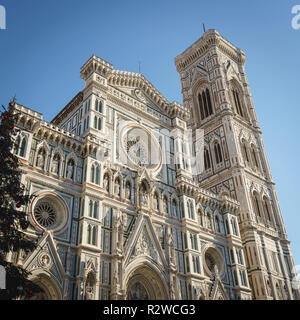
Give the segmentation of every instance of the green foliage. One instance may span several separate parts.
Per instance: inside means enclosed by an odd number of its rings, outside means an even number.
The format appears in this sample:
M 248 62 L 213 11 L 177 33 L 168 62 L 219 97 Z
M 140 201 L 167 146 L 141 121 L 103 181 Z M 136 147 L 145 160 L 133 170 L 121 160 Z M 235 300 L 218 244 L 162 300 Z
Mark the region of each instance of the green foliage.
M 26 194 L 25 186 L 21 182 L 21 174 L 20 165 L 18 157 L 14 155 L 12 151 L 19 147 L 15 142 L 15 137 L 17 133 L 15 126 L 18 115 L 15 108 L 15 102 L 11 101 L 7 110 L 3 105 L 4 110 L 1 114 L 0 125 L 0 265 L 4 266 L 6 270 L 6 290 L 0 290 L 0 299 L 4 299 L 9 300 L 28 295 L 38 291 L 38 287 L 28 280 L 29 273 L 21 267 L 8 262 L 4 259 L 9 252 L 14 252 L 19 253 L 21 249 L 25 253 L 32 251 L 36 248 L 35 242 L 27 237 L 23 230 L 26 230 L 29 224 L 26 217 L 26 206 L 30 201 L 32 197 Z

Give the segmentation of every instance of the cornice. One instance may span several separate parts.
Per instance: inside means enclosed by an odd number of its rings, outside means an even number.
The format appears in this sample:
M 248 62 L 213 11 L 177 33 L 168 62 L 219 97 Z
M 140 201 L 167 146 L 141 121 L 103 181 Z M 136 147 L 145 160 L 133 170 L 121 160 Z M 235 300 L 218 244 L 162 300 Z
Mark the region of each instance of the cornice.
M 190 115 L 189 109 L 185 107 L 181 104 L 175 101 L 171 103 L 164 97 L 160 91 L 156 89 L 152 83 L 145 77 L 142 74 L 118 70 L 112 70 L 110 74 L 107 76 L 108 84 L 112 86 L 120 86 L 136 88 L 143 90 L 143 92 L 171 118 L 178 117 L 187 120 Z
M 81 91 L 57 114 L 51 122 L 52 123 L 56 125 L 62 124 L 61 123 L 83 100 L 84 93 Z
M 83 80 L 87 80 L 93 72 L 99 73 L 101 75 L 105 77 L 113 70 L 113 65 L 103 59 L 100 58 L 95 55 L 92 55 L 89 59 L 81 68 L 80 72 L 80 76 Z
M 200 187 L 200 186 L 191 179 L 182 175 L 176 179 L 176 188 L 180 193 L 189 195 L 195 198 L 196 202 L 200 202 L 218 209 L 232 212 L 237 213 L 240 207 L 240 203 L 236 200 L 230 197 L 226 196 L 220 196 Z
M 57 142 L 59 144 L 63 144 L 72 148 L 80 152 L 85 150 L 86 152 L 90 151 L 97 152 L 98 148 L 102 147 L 106 147 L 107 142 L 105 139 L 101 139 L 93 135 L 89 135 L 84 138 L 64 130 L 57 126 L 44 120 L 42 120 L 42 116 L 37 118 L 34 111 L 31 111 L 25 107 L 17 104 L 16 107 L 17 112 L 20 112 L 17 125 L 20 123 L 24 124 L 18 128 L 22 129 L 26 127 L 33 135 L 35 137 L 39 136 L 39 140 L 48 140 L 50 139 Z
M 175 59 L 175 63 L 177 71 L 180 72 L 187 68 L 187 67 L 193 63 L 201 56 L 205 53 L 212 47 L 216 47 L 225 54 L 231 58 L 238 63 L 245 64 L 245 55 L 242 50 L 237 48 L 227 40 L 220 35 L 216 30 L 212 29 L 205 32 L 201 38 L 200 38 L 193 44 L 182 53 L 178 55 Z

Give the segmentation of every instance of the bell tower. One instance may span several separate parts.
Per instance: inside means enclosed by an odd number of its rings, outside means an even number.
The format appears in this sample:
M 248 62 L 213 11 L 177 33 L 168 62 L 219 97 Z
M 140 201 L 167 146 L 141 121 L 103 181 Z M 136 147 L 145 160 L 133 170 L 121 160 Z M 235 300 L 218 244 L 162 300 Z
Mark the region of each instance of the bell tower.
M 204 129 L 204 169 L 201 173 L 194 177 L 201 187 L 221 196 L 234 198 L 240 202 L 239 226 L 244 248 L 249 281 L 254 299 L 299 299 L 299 291 L 291 286 L 294 275 L 294 264 L 273 181 L 265 151 L 261 132 L 253 103 L 245 70 L 245 53 L 225 39 L 215 30 L 208 30 L 191 46 L 175 58 L 176 69 L 180 74 L 184 107 L 189 108 L 191 113 L 189 125 L 193 130 Z

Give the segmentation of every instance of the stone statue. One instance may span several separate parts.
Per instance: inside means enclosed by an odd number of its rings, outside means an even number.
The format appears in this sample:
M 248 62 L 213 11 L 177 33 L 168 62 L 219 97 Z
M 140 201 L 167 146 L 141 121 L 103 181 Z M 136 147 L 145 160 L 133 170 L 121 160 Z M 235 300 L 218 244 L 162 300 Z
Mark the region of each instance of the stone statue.
M 170 285 L 170 298 L 171 300 L 175 300 L 176 296 L 175 295 L 175 289 L 173 281 L 172 281 Z
M 171 232 L 168 232 L 166 236 L 166 242 L 169 247 L 173 247 L 174 245 L 174 241 L 173 236 Z
M 88 284 L 86 286 L 85 299 L 88 300 L 94 300 L 94 288 Z
M 54 155 L 52 166 L 52 173 L 57 174 L 59 174 L 59 157 L 55 156 Z
M 175 264 L 175 252 L 174 241 L 173 236 L 171 232 L 168 232 L 166 236 L 166 241 L 167 245 L 169 248 L 169 256 L 170 264 Z
M 155 193 L 153 200 L 153 206 L 154 210 L 159 210 L 159 206 L 158 197 Z
M 113 285 L 116 289 L 117 288 L 119 280 L 118 274 L 117 270 L 114 271 L 113 281 Z
M 115 181 L 115 190 L 114 191 L 115 195 L 120 196 L 120 183 L 118 179 Z
M 108 192 L 109 192 L 109 180 L 107 175 L 105 175 L 103 182 L 104 189 Z
M 72 162 L 71 160 L 68 164 L 67 169 L 67 177 L 68 179 L 72 179 L 73 175 L 74 167 Z
M 141 204 L 146 205 L 144 206 L 148 205 L 148 198 L 147 193 L 145 187 L 142 187 L 140 192 L 140 196 Z
M 131 188 L 129 183 L 126 183 L 125 194 L 126 199 L 130 200 L 131 198 Z
M 43 152 L 40 152 L 37 157 L 37 166 L 43 169 L 44 165 L 44 159 Z
M 164 198 L 163 205 L 163 211 L 166 213 L 168 213 L 168 205 L 167 200 L 168 199 Z

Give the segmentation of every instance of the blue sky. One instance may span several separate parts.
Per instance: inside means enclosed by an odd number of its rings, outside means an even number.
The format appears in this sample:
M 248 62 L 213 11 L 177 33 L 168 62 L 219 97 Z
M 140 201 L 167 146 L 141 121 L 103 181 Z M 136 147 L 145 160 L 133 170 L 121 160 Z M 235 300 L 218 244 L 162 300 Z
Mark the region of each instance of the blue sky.
M 300 64 L 300 30 L 294 30 L 291 25 L 292 15 L 291 10 L 294 5 L 300 4 L 300 0 L 286 0 L 282 1 L 260 0 L 245 1 L 231 0 L 196 1 L 192 0 L 136 1 L 56 0 L 0 0 L 0 4 L 5 6 L 7 13 L 7 30 L 0 30 L 0 103 L 5 104 L 16 92 L 18 102 L 43 113 L 46 120 L 51 120 L 55 115 L 84 85 L 79 75 L 80 68 L 91 55 L 95 54 L 113 64 L 116 69 L 138 72 L 138 61 L 141 61 L 141 71 L 169 100 L 182 102 L 179 76 L 176 71 L 174 63 L 175 56 L 182 52 L 202 35 L 202 23 L 205 22 L 207 29 L 215 28 L 228 40 L 246 52 L 246 69 L 257 113 L 263 133 L 263 137 L 284 219 L 294 255 L 295 264 L 300 265 L 300 233 L 298 229 L 300 222 L 299 210 L 296 201 L 300 195 L 298 190 L 300 154 L 299 148 L 300 86 L 299 76 Z

